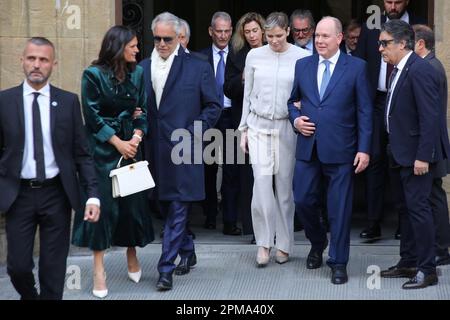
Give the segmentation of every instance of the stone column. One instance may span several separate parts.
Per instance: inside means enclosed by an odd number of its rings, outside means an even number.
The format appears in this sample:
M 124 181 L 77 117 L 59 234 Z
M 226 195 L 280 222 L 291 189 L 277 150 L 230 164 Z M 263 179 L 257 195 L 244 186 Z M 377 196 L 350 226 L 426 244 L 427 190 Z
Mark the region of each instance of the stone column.
M 1 0 L 0 19 L 0 90 L 15 86 L 22 82 L 24 77 L 20 63 L 20 58 L 26 40 L 33 36 L 41 36 L 49 38 L 55 45 L 58 64 L 54 70 L 51 80 L 52 84 L 69 91 L 79 93 L 82 72 L 98 54 L 102 39 L 106 31 L 115 24 L 115 0 L 107 0 Z M 4 217 L 0 215 L 0 263 L 4 263 L 6 256 L 6 243 L 4 231 Z

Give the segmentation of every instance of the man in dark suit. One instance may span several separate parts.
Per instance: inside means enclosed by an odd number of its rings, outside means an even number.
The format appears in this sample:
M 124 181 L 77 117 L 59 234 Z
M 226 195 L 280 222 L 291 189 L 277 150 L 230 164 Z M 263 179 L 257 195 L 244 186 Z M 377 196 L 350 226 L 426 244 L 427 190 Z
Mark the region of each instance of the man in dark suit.
M 312 55 L 317 53 L 314 43 L 314 34 L 316 25 L 312 14 L 310 10 L 302 10 L 298 9 L 293 12 L 290 17 L 290 25 L 291 35 L 294 41 L 294 44 L 308 51 Z
M 385 61 L 395 66 L 390 78 L 385 115 L 385 127 L 388 134 L 388 145 L 387 152 L 393 181 L 400 181 L 399 188 L 400 201 L 406 205 L 406 212 L 400 216 L 401 220 L 402 235 L 400 245 L 400 261 L 394 266 L 380 273 L 382 277 L 410 277 L 409 281 L 403 284 L 403 289 L 417 289 L 438 284 L 436 270 L 435 231 L 433 215 L 429 201 L 433 182 L 435 165 L 439 161 L 447 157 L 449 153 L 448 138 L 439 125 L 441 109 L 438 82 L 433 68 L 428 63 L 413 52 L 415 39 L 413 28 L 406 22 L 399 20 L 392 20 L 383 25 L 379 40 L 381 53 Z
M 144 68 L 144 77 L 148 100 L 148 117 L 150 132 L 145 143 L 146 154 L 157 186 L 152 196 L 160 203 L 161 209 L 166 218 L 162 246 L 162 253 L 158 264 L 159 278 L 157 285 L 158 290 L 170 290 L 172 286 L 172 274 L 182 275 L 187 273 L 196 262 L 193 238 L 187 234 L 186 225 L 191 203 L 205 199 L 204 172 L 202 157 L 202 141 L 203 133 L 214 126 L 220 115 L 221 110 L 212 70 L 207 62 L 192 56 L 179 44 L 178 35 L 180 28 L 179 18 L 165 11 L 153 20 L 152 26 L 155 48 L 150 59 L 146 59 L 139 64 Z M 180 146 L 184 146 L 187 140 L 187 147 L 178 153 L 173 151 Z M 174 263 L 178 254 L 182 258 L 177 268 Z M 179 154 L 183 159 L 178 159 Z
M 307 261 L 307 269 L 319 268 L 322 264 L 322 255 L 328 243 L 326 228 L 320 222 L 318 209 L 322 181 L 328 181 L 327 194 L 328 215 L 331 235 L 328 264 L 332 271 L 331 280 L 333 284 L 342 284 L 348 281 L 346 267 L 349 258 L 350 240 L 350 222 L 352 210 L 353 185 L 354 173 L 361 173 L 368 166 L 372 128 L 372 103 L 367 82 L 366 63 L 360 59 L 343 54 L 339 48 L 342 38 L 342 26 L 338 18 L 326 17 L 318 24 L 315 35 L 315 42 L 318 54 L 299 60 L 296 65 L 293 89 L 288 105 L 291 123 L 298 132 L 296 155 L 296 164 L 294 176 L 294 199 L 305 229 L 305 233 L 312 245 Z M 302 108 L 294 106 L 299 100 Z
M 445 265 L 450 264 L 450 257 L 448 248 L 450 247 L 450 232 L 449 215 L 446 191 L 442 187 L 443 182 L 442 178 L 446 176 L 450 168 L 448 158 L 436 163 L 433 182 L 430 199 L 431 207 L 433 212 L 436 235 L 436 265 Z M 435 70 L 438 78 L 439 86 L 440 110 L 439 119 L 441 131 L 443 132 L 444 136 L 448 136 L 447 121 L 447 111 L 448 89 L 446 73 L 442 64 L 433 52 L 435 44 L 434 32 L 428 26 L 422 25 L 414 25 L 413 27 L 415 34 L 415 53 L 430 63 Z
M 382 58 L 378 49 L 379 47 L 377 43 L 380 33 L 380 29 L 369 29 L 366 23 L 363 23 L 362 29 L 357 48 L 353 54 L 367 61 L 368 65 L 368 71 L 371 89 L 374 99 L 374 114 L 373 135 L 371 155 L 371 162 L 366 172 L 366 190 L 368 226 L 361 232 L 360 237 L 366 239 L 378 239 L 381 235 L 381 229 L 380 224 L 383 217 L 383 213 L 384 193 L 386 185 L 388 166 L 386 154 L 386 138 L 383 119 L 387 90 L 387 83 L 389 76 L 393 69 L 393 66 L 385 63 Z M 381 18 L 381 23 L 394 19 L 400 19 L 411 24 L 424 23 L 423 19 L 414 16 L 407 11 L 409 0 L 384 0 L 384 5 L 385 13 Z M 398 228 L 395 237 L 400 238 L 400 230 Z
M 210 64 L 214 71 L 215 77 L 215 81 L 223 110 L 220 118 L 215 127 L 222 133 L 223 141 L 222 150 L 222 176 L 221 193 L 222 199 L 223 233 L 226 235 L 241 235 L 241 229 L 237 227 L 238 211 L 237 207 L 239 187 L 237 177 L 239 173 L 238 168 L 234 161 L 233 152 L 227 149 L 227 130 L 234 130 L 232 114 L 231 101 L 224 93 L 225 69 L 228 56 L 234 54 L 229 47 L 229 43 L 232 33 L 232 21 L 230 15 L 225 12 L 216 12 L 212 18 L 209 33 L 213 42 L 211 46 L 200 51 L 203 54 L 207 56 Z M 216 217 L 218 213 L 217 194 L 216 187 L 218 164 L 214 163 L 205 165 L 205 176 L 206 198 L 203 204 L 203 208 L 206 218 L 204 227 L 208 229 L 216 229 Z
M 354 52 L 356 49 L 361 31 L 361 24 L 356 20 L 352 20 L 345 26 L 344 27 L 344 39 L 342 42 L 340 47 L 343 53 L 350 55 L 354 55 Z
M 2 193 L 0 200 L 0 211 L 6 212 L 7 255 L 7 270 L 13 285 L 23 300 L 40 299 L 62 299 L 66 269 L 66 261 L 69 249 L 71 209 L 81 210 L 80 181 L 89 198 L 85 211 L 85 220 L 93 222 L 98 220 L 100 211 L 94 165 L 88 151 L 78 98 L 75 94 L 62 90 L 50 85 L 48 80 L 56 63 L 54 46 L 48 39 L 36 37 L 28 40 L 21 61 L 26 79 L 20 86 L 0 92 L 0 189 Z M 33 252 L 36 230 L 39 225 L 40 236 L 39 277 L 40 295 L 35 288 Z

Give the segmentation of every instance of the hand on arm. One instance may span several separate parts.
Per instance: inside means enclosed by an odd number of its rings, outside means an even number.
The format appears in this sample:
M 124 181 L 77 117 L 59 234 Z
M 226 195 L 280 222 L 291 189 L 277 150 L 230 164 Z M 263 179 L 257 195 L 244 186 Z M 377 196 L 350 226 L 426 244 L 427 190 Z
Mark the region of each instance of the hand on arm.
M 125 159 L 134 158 L 136 155 L 138 149 L 139 141 L 137 137 L 133 137 L 133 139 L 129 141 L 124 141 L 119 138 L 115 135 L 110 138 L 109 143 L 113 145 L 117 150 Z
M 303 135 L 307 137 L 308 137 L 312 136 L 315 132 L 316 128 L 315 129 L 315 124 L 311 122 L 309 122 L 309 118 L 305 116 L 302 116 L 295 119 L 294 124 L 295 128 Z

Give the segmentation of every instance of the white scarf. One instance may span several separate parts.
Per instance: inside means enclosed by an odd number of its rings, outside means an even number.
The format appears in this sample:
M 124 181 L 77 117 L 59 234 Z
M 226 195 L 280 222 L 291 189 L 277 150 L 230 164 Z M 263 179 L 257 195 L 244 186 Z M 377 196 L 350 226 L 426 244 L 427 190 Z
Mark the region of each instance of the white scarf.
M 157 109 L 159 110 L 159 108 L 162 96 L 167 79 L 175 57 L 176 55 L 177 57 L 179 48 L 179 43 L 174 52 L 166 59 L 161 58 L 156 49 L 153 50 L 151 58 L 151 78 L 156 98 Z

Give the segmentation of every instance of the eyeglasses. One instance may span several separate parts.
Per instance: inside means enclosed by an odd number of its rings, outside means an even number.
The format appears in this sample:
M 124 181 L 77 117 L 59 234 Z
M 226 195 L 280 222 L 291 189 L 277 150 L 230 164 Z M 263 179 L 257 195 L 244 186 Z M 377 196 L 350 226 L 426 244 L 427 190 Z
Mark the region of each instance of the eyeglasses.
M 380 40 L 376 43 L 378 43 L 378 46 L 383 46 L 381 47 L 386 48 L 389 44 L 390 43 L 396 40 L 394 39 L 388 39 L 386 40 Z
M 174 37 L 166 37 L 154 36 L 154 41 L 155 43 L 159 43 L 163 40 L 166 44 L 170 44 L 174 39 Z
M 310 27 L 302 29 L 292 28 L 292 31 L 295 33 L 301 33 L 305 34 L 309 32 L 310 32 L 311 28 L 312 27 Z

